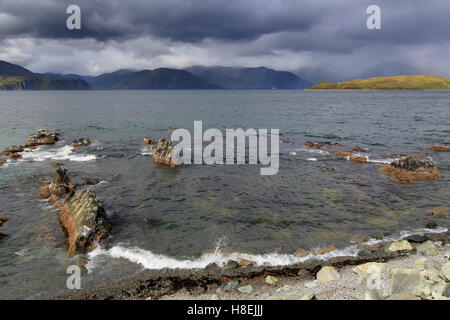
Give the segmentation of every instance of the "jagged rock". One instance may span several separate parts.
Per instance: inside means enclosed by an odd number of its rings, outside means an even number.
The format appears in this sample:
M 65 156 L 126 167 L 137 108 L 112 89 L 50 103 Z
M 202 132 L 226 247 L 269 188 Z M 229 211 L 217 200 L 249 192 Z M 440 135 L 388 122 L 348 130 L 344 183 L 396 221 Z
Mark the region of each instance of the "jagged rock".
M 426 149 L 429 150 L 440 152 L 450 152 L 450 146 L 444 145 L 435 145 L 429 148 Z
M 338 280 L 340 279 L 340 275 L 339 274 L 334 267 L 328 266 L 324 266 L 317 274 L 317 281 L 321 283 L 324 283 L 332 281 Z
M 91 144 L 91 141 L 89 139 L 81 138 L 83 139 L 76 140 L 72 142 L 72 146 L 74 147 L 78 147 L 87 146 Z
M 24 151 L 24 146 L 12 146 L 4 149 L 0 154 L 0 155 L 5 156 L 11 156 L 13 154 L 19 153 Z
M 156 148 L 152 149 L 153 154 L 152 156 L 155 163 L 168 165 L 169 166 L 174 167 L 178 165 L 178 160 L 177 156 L 173 154 L 173 146 L 171 142 L 163 138 L 161 138 L 158 142 Z
M 52 197 L 53 202 L 57 201 L 55 197 L 59 197 L 70 192 L 74 190 L 74 185 L 71 181 L 67 174 L 66 168 L 60 167 L 56 170 L 56 174 L 51 183 L 48 184 L 42 187 L 40 193 L 41 198 L 46 199 Z
M 440 206 L 426 211 L 426 214 L 433 216 L 439 217 L 442 216 L 446 215 L 450 213 L 450 207 L 442 206 Z
M 308 251 L 301 248 L 300 248 L 295 252 L 295 256 L 298 257 L 304 257 L 309 255 L 309 252 Z
M 58 136 L 60 136 L 58 132 L 41 129 L 38 130 L 30 135 L 26 143 L 25 147 L 33 147 L 41 145 L 49 145 L 54 144 L 59 140 Z
M 417 246 L 417 248 L 416 249 L 418 254 L 421 254 L 425 256 L 435 256 L 438 254 L 438 250 L 436 246 L 434 245 L 432 241 L 427 241 Z
M 321 149 L 322 147 L 322 145 L 320 143 L 316 142 L 308 142 L 304 145 L 306 146 L 318 149 Z
M 110 231 L 111 227 L 107 221 L 105 210 L 97 200 L 95 195 L 87 190 L 81 190 L 76 192 L 71 192 L 60 208 L 59 217 L 61 223 L 66 233 L 68 244 L 67 252 L 72 255 L 78 252 L 90 251 L 96 248 L 100 240 L 106 238 Z
M 382 172 L 390 177 L 394 181 L 400 183 L 404 183 L 424 180 L 437 179 L 442 178 L 439 169 L 430 160 L 425 160 L 417 159 L 417 157 L 408 156 L 400 159 L 384 166 L 379 169 Z
M 386 246 L 385 249 L 386 252 L 393 252 L 407 250 L 412 250 L 412 246 L 410 244 L 407 240 L 401 240 L 399 241 L 395 241 Z

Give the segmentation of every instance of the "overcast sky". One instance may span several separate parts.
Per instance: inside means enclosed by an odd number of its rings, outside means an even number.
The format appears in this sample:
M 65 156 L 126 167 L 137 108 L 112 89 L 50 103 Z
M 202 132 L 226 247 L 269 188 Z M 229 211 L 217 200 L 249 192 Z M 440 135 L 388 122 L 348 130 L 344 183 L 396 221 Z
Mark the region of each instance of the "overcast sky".
M 181 68 L 193 65 L 263 66 L 303 73 L 333 74 L 342 77 L 354 75 L 384 61 L 398 61 L 409 64 L 427 73 L 450 77 L 450 1 L 446 0 L 284 0 L 50 0 L 0 0 L 0 59 L 20 64 L 36 72 L 48 72 L 90 74 L 98 74 L 123 68 L 142 69 L 165 67 Z M 66 27 L 66 9 L 69 4 L 78 4 L 81 9 L 81 31 L 69 31 Z M 381 7 L 382 30 L 368 30 L 366 26 L 366 8 L 374 3 Z

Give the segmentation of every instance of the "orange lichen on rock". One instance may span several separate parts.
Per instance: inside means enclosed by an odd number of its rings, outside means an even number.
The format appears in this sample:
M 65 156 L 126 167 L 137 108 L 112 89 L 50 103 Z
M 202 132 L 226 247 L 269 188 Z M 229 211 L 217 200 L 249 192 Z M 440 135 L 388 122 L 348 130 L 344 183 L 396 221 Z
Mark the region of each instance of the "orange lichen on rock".
M 368 158 L 364 156 L 350 156 L 349 160 L 354 162 L 361 163 L 366 163 L 368 162 Z
M 426 149 L 429 150 L 440 152 L 450 152 L 450 146 L 444 145 L 435 145 L 429 148 Z
M 404 158 L 386 165 L 378 169 L 390 177 L 394 181 L 400 183 L 405 183 L 418 181 L 425 180 L 430 180 L 437 179 L 441 178 L 441 174 L 438 168 L 433 164 L 429 161 L 419 160 L 412 157 L 404 157 Z
M 157 146 L 154 149 L 153 147 L 151 152 L 153 152 L 152 157 L 155 163 L 160 164 L 164 164 L 171 167 L 175 167 L 178 166 L 178 160 L 177 156 L 173 154 L 173 146 L 171 142 L 163 138 L 161 138 L 158 142 Z M 150 147 L 149 150 L 150 152 Z
M 320 143 L 316 142 L 308 142 L 304 145 L 306 146 L 318 149 L 321 149 L 322 147 L 322 145 Z

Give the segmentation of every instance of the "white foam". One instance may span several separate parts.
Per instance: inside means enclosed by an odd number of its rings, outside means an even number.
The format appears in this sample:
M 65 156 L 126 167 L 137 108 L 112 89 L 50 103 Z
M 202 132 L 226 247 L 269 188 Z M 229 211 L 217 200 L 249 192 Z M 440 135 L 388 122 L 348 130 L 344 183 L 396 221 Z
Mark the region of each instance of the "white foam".
M 66 160 L 78 162 L 83 162 L 95 160 L 97 157 L 96 155 L 75 153 L 73 147 L 69 145 L 59 148 L 54 149 L 44 148 L 39 147 L 35 150 L 31 152 L 26 152 L 22 153 L 22 159 L 18 161 L 34 161 L 39 162 L 47 160 L 57 160 L 59 161 Z
M 290 152 L 289 155 L 294 156 L 298 155 L 297 154 L 296 152 Z
M 152 155 L 153 153 L 149 151 L 148 152 L 148 147 L 143 147 L 141 150 L 141 155 L 147 156 L 148 155 Z
M 335 257 L 357 256 L 360 250 L 358 245 L 374 245 L 383 242 L 397 241 L 411 235 L 419 233 L 440 233 L 447 232 L 447 228 L 440 227 L 433 229 L 417 229 L 410 231 L 400 231 L 398 235 L 379 240 L 375 239 L 371 239 L 364 243 L 352 245 L 345 248 L 332 251 L 322 255 L 310 254 L 304 257 L 297 257 L 292 254 L 269 253 L 258 255 L 234 252 L 224 252 L 218 245 L 215 251 L 209 253 L 205 253 L 201 256 L 197 258 L 185 259 L 184 260 L 153 253 L 153 252 L 136 247 L 126 247 L 120 244 L 108 250 L 97 248 L 89 254 L 90 263 L 86 266 L 90 273 L 95 267 L 95 258 L 103 256 L 107 256 L 118 259 L 126 259 L 142 266 L 146 269 L 193 269 L 204 268 L 209 264 L 214 263 L 221 267 L 225 265 L 230 260 L 246 259 L 254 262 L 256 266 L 268 265 L 273 266 L 283 266 L 290 265 L 308 260 L 312 258 L 322 260 L 328 260 Z
M 325 151 L 320 149 L 312 148 L 298 148 L 294 151 L 304 152 L 320 154 L 324 155 L 328 155 L 331 154 L 327 151 Z
M 370 159 L 369 157 L 367 161 L 370 163 L 374 163 L 387 164 L 393 163 L 391 162 L 399 160 L 398 158 L 394 158 L 378 159 Z
M 317 158 L 307 158 L 306 161 L 310 161 L 314 162 L 318 161 Z

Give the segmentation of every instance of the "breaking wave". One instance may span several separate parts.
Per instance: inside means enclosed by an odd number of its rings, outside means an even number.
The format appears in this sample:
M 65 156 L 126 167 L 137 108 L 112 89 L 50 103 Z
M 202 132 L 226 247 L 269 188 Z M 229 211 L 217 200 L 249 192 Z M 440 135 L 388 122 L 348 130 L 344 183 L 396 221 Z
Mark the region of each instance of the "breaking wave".
M 31 152 L 23 152 L 21 161 L 34 161 L 38 162 L 48 160 L 60 161 L 65 160 L 74 161 L 78 162 L 91 161 L 97 159 L 97 155 L 76 153 L 75 154 L 73 146 L 67 145 L 60 148 L 53 149 L 43 148 L 40 147 L 35 150 Z

